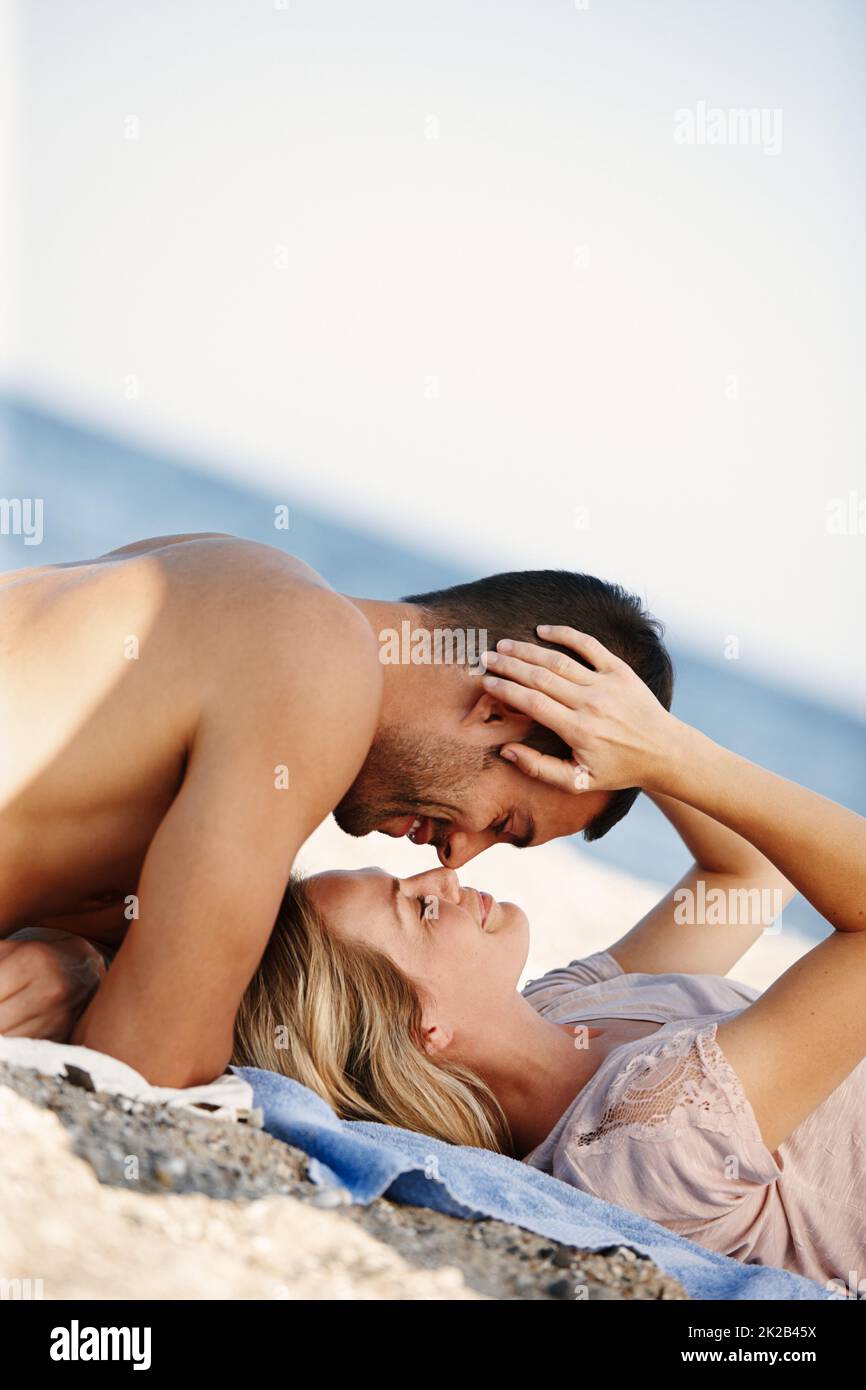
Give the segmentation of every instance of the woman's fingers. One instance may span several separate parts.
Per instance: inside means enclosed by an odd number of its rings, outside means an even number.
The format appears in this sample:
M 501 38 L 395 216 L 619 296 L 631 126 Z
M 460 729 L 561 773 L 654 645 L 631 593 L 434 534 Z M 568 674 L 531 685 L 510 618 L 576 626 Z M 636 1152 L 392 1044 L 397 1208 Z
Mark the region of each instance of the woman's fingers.
M 538 690 L 571 709 L 576 708 L 580 701 L 581 686 L 547 665 L 537 665 L 510 654 L 510 647 L 508 653 L 499 650 L 484 652 L 481 663 L 496 676 L 519 683 L 530 689 Z M 547 653 L 573 666 L 578 664 L 556 653 Z
M 485 673 L 481 678 L 485 689 L 493 696 L 517 711 L 526 715 L 534 721 L 543 725 L 558 735 L 569 746 L 573 744 L 574 730 L 574 712 L 570 707 L 536 689 L 530 689 L 523 685 Z
M 562 652 L 535 644 L 508 639 L 504 639 L 497 643 L 496 655 L 506 655 L 510 658 L 514 658 L 532 666 L 549 671 L 553 675 L 577 685 L 587 686 L 595 680 L 597 673 Z M 482 658 L 482 662 L 495 653 L 487 652 Z
M 589 789 L 589 775 L 586 767 L 573 761 L 567 761 L 548 754 L 544 754 L 523 744 L 509 744 L 502 749 L 501 756 L 511 762 L 526 775 L 558 789 L 572 793 Z
M 536 627 L 538 634 L 546 641 L 570 648 L 589 661 L 596 671 L 610 671 L 622 664 L 619 658 L 612 653 L 596 638 L 588 634 L 580 632 L 568 626 L 543 624 Z

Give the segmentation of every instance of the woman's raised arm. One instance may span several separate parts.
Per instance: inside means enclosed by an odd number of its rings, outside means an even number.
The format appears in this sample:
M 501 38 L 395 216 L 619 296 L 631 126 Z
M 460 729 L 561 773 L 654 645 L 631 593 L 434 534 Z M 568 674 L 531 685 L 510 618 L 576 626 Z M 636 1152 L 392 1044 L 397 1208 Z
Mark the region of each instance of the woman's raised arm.
M 844 1081 L 866 1053 L 866 820 L 841 806 L 749 763 L 683 725 L 668 781 L 678 796 L 706 810 L 748 838 L 770 858 L 835 929 L 834 933 L 798 960 L 756 1002 L 717 1028 L 717 1041 L 742 1082 L 769 1150 L 773 1150 Z
M 607 949 L 624 971 L 646 973 L 727 974 L 765 931 L 770 929 L 796 891 L 769 859 L 740 836 L 698 810 L 672 798 L 657 793 L 649 796 L 680 836 L 695 860 L 680 879 L 633 927 Z
M 630 785 L 687 804 L 736 833 L 761 852 L 835 929 L 835 933 L 796 962 L 758 1001 L 718 1028 L 718 1041 L 745 1088 L 768 1148 L 772 1150 L 835 1090 L 866 1053 L 866 819 L 723 748 L 666 712 L 635 673 L 594 639 L 567 628 L 538 629 L 542 637 L 577 652 L 588 667 L 550 649 L 512 643 L 492 666 L 498 675 L 482 677 L 489 688 L 518 709 L 554 730 L 573 750 L 568 763 L 513 745 L 503 751 L 528 773 L 557 785 L 612 790 Z

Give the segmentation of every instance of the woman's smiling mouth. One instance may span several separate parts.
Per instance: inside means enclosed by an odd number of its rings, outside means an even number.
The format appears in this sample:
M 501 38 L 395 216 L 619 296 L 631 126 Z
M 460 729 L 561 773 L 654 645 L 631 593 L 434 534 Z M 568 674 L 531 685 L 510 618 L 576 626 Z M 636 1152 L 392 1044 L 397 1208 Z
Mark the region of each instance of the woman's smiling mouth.
M 489 893 L 478 890 L 474 890 L 478 894 L 481 910 L 480 925 L 482 930 L 486 930 L 486 925 L 495 901 Z

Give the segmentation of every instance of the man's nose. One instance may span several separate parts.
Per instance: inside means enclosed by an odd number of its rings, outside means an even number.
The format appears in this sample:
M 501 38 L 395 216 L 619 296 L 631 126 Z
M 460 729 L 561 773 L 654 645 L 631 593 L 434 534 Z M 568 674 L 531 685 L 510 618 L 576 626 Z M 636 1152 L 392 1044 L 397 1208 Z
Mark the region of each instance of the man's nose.
M 437 851 L 442 865 L 450 869 L 457 870 L 470 861 L 496 840 L 494 832 L 474 832 L 452 831 Z

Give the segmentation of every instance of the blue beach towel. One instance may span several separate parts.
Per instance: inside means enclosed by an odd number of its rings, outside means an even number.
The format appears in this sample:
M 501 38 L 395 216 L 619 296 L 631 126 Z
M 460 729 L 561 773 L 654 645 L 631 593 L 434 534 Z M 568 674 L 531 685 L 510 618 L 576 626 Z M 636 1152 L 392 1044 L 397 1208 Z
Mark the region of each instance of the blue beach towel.
M 744 1264 L 706 1249 L 641 1216 L 598 1199 L 517 1160 L 482 1149 L 452 1145 L 406 1130 L 371 1122 L 340 1120 L 324 1100 L 296 1081 L 268 1071 L 251 1068 L 231 1068 L 251 1085 L 268 1133 L 304 1151 L 310 1157 L 309 1176 L 314 1182 L 345 1189 L 355 1203 L 366 1204 L 381 1196 L 467 1219 L 496 1218 L 565 1244 L 588 1250 L 623 1244 L 653 1259 L 662 1270 L 678 1279 L 693 1299 L 710 1300 L 792 1300 L 841 1299 L 819 1284 L 784 1270 Z

